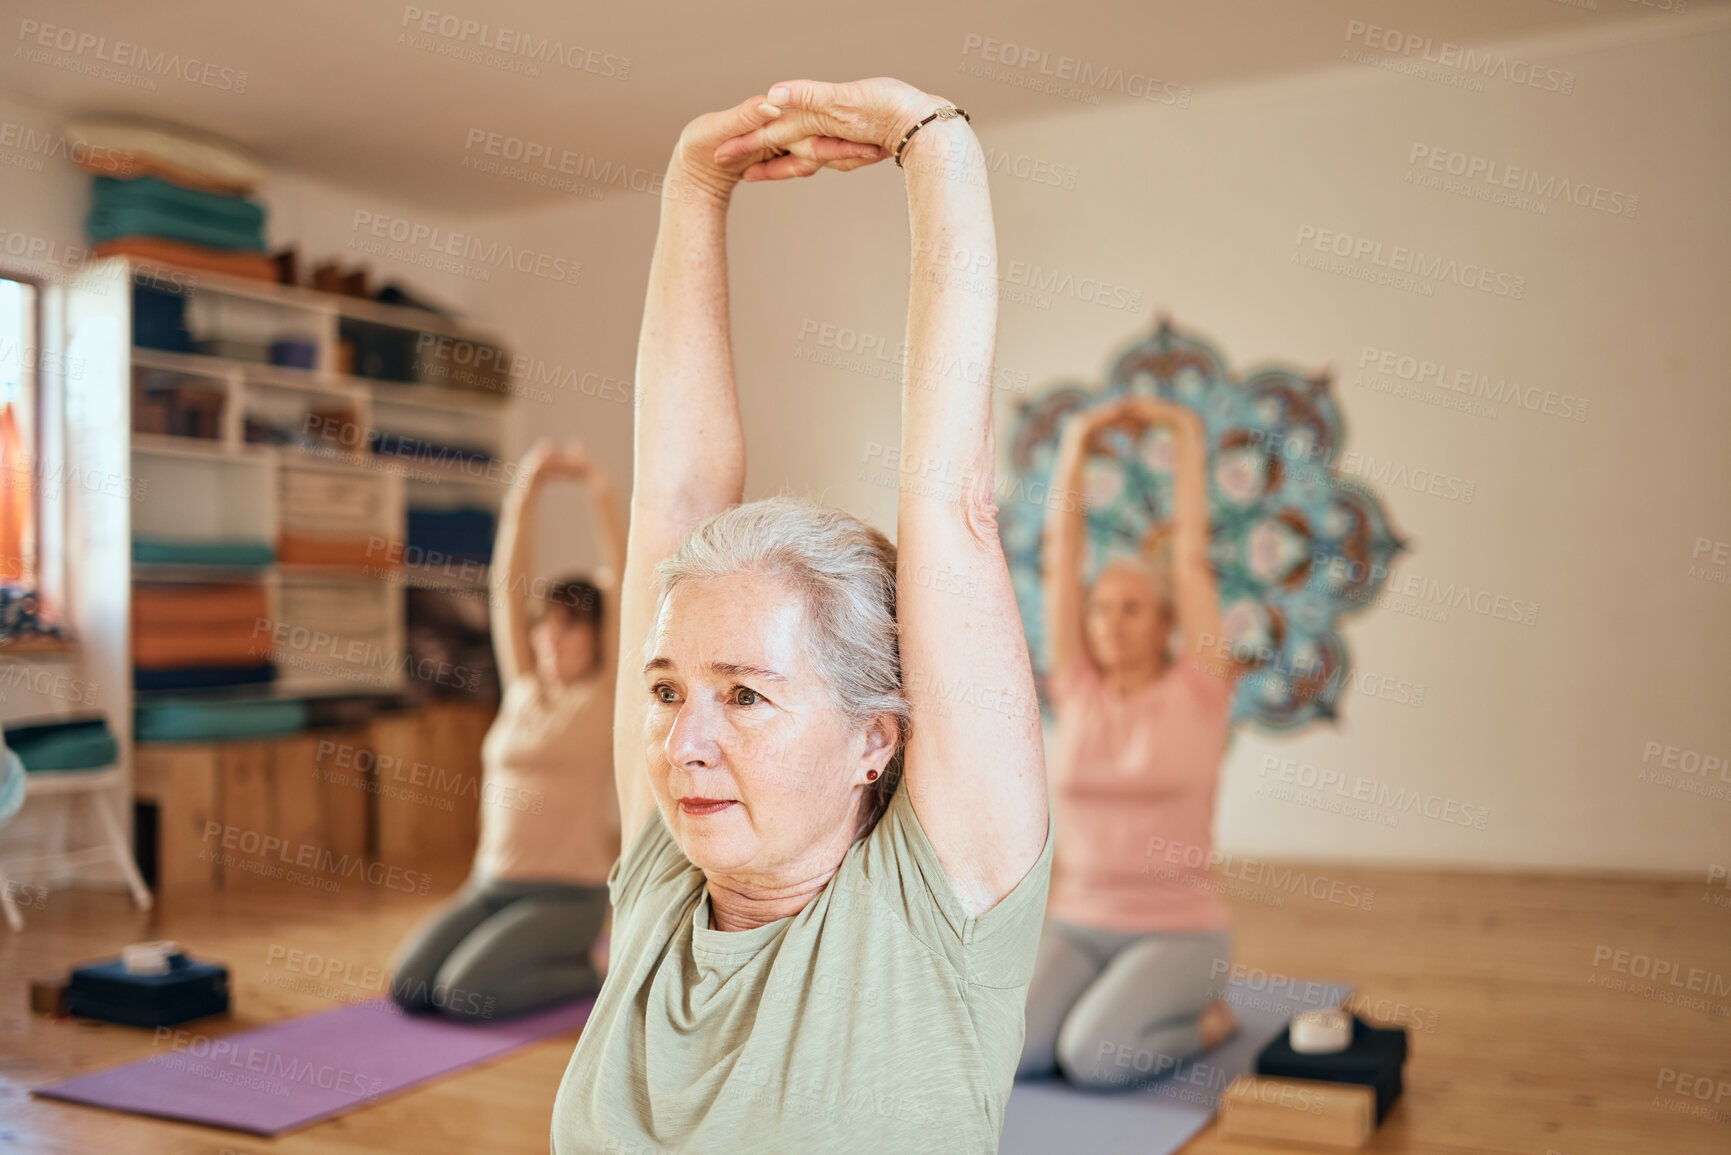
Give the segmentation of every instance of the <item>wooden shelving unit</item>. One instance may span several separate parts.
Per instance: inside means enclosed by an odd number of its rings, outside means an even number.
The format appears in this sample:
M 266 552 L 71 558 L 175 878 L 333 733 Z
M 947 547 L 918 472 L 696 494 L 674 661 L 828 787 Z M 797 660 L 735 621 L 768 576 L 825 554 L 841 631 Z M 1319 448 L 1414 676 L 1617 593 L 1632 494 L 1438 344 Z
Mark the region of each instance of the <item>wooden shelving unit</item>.
M 497 508 L 503 487 L 483 469 L 372 453 L 369 434 L 375 429 L 429 442 L 470 446 L 506 459 L 510 398 L 438 385 L 369 379 L 340 371 L 339 344 L 346 321 L 486 344 L 493 338 L 462 323 L 421 310 L 200 272 L 173 276 L 139 261 L 114 259 L 93 264 L 62 292 L 66 347 L 81 369 L 66 385 L 68 445 L 83 467 L 124 476 L 140 495 L 134 501 L 92 504 L 79 532 L 69 599 L 87 669 L 101 687 L 101 707 L 116 725 L 129 765 L 133 708 L 130 597 L 138 584 L 253 582 L 265 588 L 272 617 L 287 627 L 319 624 L 295 620 L 296 606 L 342 602 L 349 627 L 370 652 L 405 653 L 404 590 L 417 586 L 456 587 L 460 581 L 399 568 L 276 563 L 260 566 L 135 564 L 132 540 L 257 542 L 275 547 L 292 512 L 293 486 L 327 483 L 358 498 L 345 525 L 370 524 L 386 541 L 405 543 L 410 506 Z M 312 369 L 134 346 L 133 287 L 139 281 L 159 288 L 182 287 L 191 333 L 257 345 L 288 337 L 310 341 L 316 350 Z M 348 670 L 323 658 L 309 664 L 278 663 L 278 680 L 266 686 L 176 693 L 290 698 L 392 692 L 405 683 L 401 669 Z M 138 375 L 180 382 L 221 398 L 217 424 L 204 437 L 134 431 L 133 396 Z M 340 414 L 343 435 L 315 446 L 248 442 L 248 417 L 280 430 L 313 427 Z

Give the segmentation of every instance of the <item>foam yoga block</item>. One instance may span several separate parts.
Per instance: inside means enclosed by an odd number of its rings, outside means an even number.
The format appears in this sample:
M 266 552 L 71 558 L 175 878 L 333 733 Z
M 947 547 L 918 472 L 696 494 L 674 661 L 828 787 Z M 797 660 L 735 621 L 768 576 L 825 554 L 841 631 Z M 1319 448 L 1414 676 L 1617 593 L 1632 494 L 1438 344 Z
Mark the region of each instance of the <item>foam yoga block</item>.
M 1257 1056 L 1256 1073 L 1263 1076 L 1363 1085 L 1372 1088 L 1376 1094 L 1376 1122 L 1380 1124 L 1402 1091 L 1402 1067 L 1407 1051 L 1407 1035 L 1402 1028 L 1373 1028 L 1354 1016 L 1352 1044 L 1344 1051 L 1319 1054 L 1304 1054 L 1292 1049 L 1289 1031 L 1283 1031 Z
M 1376 1124 L 1375 1091 L 1367 1086 L 1243 1076 L 1233 1081 L 1220 1100 L 1219 1137 L 1232 1142 L 1266 1141 L 1315 1144 L 1351 1148 L 1361 1147 L 1374 1132 Z
M 229 1010 L 228 971 L 222 966 L 194 962 L 182 953 L 170 957 L 168 972 L 159 974 L 129 972 L 118 958 L 73 970 L 68 991 L 68 1005 L 71 1015 L 136 1026 L 162 1027 Z

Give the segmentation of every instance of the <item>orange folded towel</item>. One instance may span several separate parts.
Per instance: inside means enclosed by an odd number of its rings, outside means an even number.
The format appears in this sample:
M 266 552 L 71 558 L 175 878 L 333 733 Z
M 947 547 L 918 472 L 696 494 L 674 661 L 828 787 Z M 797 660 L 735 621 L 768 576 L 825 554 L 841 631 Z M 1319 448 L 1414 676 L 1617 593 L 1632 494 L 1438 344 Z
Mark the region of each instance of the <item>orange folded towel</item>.
M 374 539 L 326 536 L 289 532 L 279 534 L 277 557 L 280 564 L 320 565 L 375 570 L 393 569 L 389 551 L 376 547 Z
M 98 257 L 127 256 L 139 260 L 191 271 L 202 271 L 271 282 L 278 281 L 278 266 L 272 258 L 256 253 L 221 250 L 183 242 L 144 236 L 128 236 L 102 242 L 93 247 Z
M 269 617 L 269 602 L 263 586 L 244 584 L 212 584 L 177 586 L 134 586 L 132 607 L 135 626 L 146 629 L 181 628 L 201 630 L 228 626 L 252 628 L 255 621 Z
M 171 669 L 188 667 L 253 665 L 262 660 L 272 645 L 272 633 L 269 628 L 259 631 L 250 623 L 243 627 L 238 625 L 215 628 L 135 629 L 133 639 L 133 662 L 136 667 L 144 669 Z

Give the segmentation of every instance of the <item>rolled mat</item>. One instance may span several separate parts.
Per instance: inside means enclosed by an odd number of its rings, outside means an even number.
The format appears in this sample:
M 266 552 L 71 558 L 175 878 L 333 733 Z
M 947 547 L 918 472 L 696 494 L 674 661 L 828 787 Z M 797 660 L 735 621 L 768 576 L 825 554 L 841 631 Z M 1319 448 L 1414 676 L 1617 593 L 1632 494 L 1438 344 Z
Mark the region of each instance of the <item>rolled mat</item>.
M 255 665 L 202 666 L 161 669 L 133 668 L 134 690 L 147 692 L 221 688 L 261 684 L 275 681 L 276 669 L 272 663 L 263 662 Z
M 1048 1155 L 1052 1152 L 1085 1151 L 1092 1155 L 1171 1155 L 1213 1119 L 1220 1094 L 1238 1076 L 1253 1073 L 1257 1053 L 1272 1039 L 1285 1031 L 1289 1020 L 1301 1011 L 1335 1007 L 1352 993 L 1348 985 L 1290 979 L 1253 971 L 1265 981 L 1230 984 L 1223 997 L 1241 1023 L 1236 1033 L 1217 1047 L 1159 1076 L 1137 1061 L 1149 1053 L 1120 1056 L 1126 1089 L 1106 1091 L 1084 1091 L 1059 1078 L 1017 1081 L 1006 1109 L 999 1155 Z
M 251 568 L 269 566 L 275 559 L 274 547 L 267 543 L 244 541 L 176 541 L 147 538 L 134 538 L 132 545 L 132 559 L 135 564 L 184 565 L 202 565 Z
M 187 742 L 270 737 L 299 732 L 307 727 L 308 713 L 306 703 L 295 699 L 231 702 L 173 701 L 138 706 L 134 711 L 136 740 L 140 742 Z
M 372 1000 L 214 1039 L 196 1035 L 182 1051 L 169 1046 L 151 1058 L 37 1089 L 33 1094 L 120 1111 L 192 1122 L 270 1137 L 326 1119 L 533 1044 L 575 1031 L 586 1022 L 594 1002 L 587 998 L 535 1013 L 492 1022 L 458 1023 L 433 1015 L 406 1015 L 387 999 Z
M 375 546 L 376 539 L 368 537 L 353 538 L 317 535 L 284 531 L 279 536 L 277 548 L 278 561 L 284 564 L 326 565 L 363 569 L 371 567 L 395 569 L 395 565 L 384 565 L 388 552 Z

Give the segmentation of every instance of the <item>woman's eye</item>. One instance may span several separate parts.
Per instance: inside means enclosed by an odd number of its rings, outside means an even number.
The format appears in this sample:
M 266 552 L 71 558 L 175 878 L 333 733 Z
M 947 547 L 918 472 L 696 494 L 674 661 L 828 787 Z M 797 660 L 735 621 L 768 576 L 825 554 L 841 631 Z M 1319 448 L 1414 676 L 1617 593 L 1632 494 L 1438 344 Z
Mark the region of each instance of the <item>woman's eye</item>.
M 673 688 L 665 683 L 660 683 L 652 688 L 652 693 L 659 702 L 666 704 L 670 704 L 676 701 L 677 695 Z
M 759 699 L 757 692 L 749 688 L 741 686 L 735 688 L 735 704 L 742 706 L 748 706 L 755 705 Z

